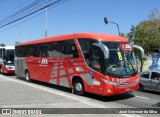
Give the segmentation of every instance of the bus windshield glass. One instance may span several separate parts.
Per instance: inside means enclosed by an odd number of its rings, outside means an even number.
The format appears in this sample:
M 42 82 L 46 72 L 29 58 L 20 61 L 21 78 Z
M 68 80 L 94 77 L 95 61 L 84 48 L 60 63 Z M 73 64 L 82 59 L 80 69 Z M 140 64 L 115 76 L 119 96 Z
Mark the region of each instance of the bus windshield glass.
M 7 60 L 7 65 L 14 65 L 14 49 L 8 49 L 7 51 L 6 62 Z
M 101 42 L 109 48 L 109 59 L 106 59 L 105 62 L 105 74 L 113 77 L 125 78 L 133 76 L 137 74 L 138 73 L 138 69 L 135 56 L 132 48 L 130 44 L 128 43 L 117 43 Z

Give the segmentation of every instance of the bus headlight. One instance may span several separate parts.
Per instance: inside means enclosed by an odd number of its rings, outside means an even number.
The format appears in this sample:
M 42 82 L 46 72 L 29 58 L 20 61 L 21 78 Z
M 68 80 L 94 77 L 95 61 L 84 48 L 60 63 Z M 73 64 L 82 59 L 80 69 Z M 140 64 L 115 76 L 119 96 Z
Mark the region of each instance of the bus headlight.
M 118 84 L 119 83 L 114 82 L 101 78 L 102 81 L 108 84 L 117 86 Z

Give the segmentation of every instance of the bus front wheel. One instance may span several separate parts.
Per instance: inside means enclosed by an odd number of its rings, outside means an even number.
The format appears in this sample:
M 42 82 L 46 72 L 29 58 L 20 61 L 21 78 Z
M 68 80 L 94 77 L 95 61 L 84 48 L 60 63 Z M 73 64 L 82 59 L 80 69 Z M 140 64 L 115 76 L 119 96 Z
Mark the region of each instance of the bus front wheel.
M 25 75 L 25 79 L 28 83 L 30 80 L 30 75 L 28 70 L 26 70 Z
M 78 78 L 79 79 L 76 79 L 73 83 L 73 90 L 75 94 L 80 95 L 84 95 L 85 91 L 84 90 L 84 85 L 82 80 Z

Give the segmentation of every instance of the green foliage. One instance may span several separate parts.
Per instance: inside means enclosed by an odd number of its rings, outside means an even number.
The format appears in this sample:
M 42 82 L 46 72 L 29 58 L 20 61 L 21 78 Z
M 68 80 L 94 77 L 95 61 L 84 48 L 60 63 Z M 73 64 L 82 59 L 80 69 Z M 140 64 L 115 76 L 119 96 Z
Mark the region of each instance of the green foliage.
M 132 26 L 129 33 L 126 34 L 126 39 L 127 37 L 129 41 L 132 42 L 134 41 L 135 33 L 135 28 L 132 24 Z
M 134 37 L 135 35 L 134 43 L 143 47 L 147 55 L 148 54 L 153 53 L 157 51 L 160 47 L 160 18 L 159 20 L 155 19 L 156 20 L 151 20 L 140 22 L 140 24 L 135 27 L 135 32 Z
M 125 37 L 125 33 L 121 33 L 120 31 L 120 36 Z
M 130 42 L 134 41 L 134 43 L 144 48 L 146 54 L 148 55 L 155 52 L 160 52 L 160 13 L 157 9 L 153 9 L 155 10 L 152 10 L 148 17 L 149 19 L 145 21 L 140 22 L 138 25 L 134 26 L 131 27 L 130 32 L 125 35 L 126 37 L 127 38 L 128 38 Z

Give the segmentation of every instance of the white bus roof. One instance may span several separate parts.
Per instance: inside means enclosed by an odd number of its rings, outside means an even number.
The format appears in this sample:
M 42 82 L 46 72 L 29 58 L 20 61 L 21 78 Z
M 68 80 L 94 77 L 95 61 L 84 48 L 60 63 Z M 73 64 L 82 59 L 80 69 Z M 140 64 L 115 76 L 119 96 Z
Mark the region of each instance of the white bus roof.
M 15 46 L 3 46 L 5 47 L 1 46 L 0 45 L 0 49 L 3 48 L 7 50 L 8 49 L 15 49 Z

